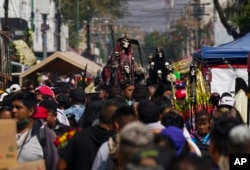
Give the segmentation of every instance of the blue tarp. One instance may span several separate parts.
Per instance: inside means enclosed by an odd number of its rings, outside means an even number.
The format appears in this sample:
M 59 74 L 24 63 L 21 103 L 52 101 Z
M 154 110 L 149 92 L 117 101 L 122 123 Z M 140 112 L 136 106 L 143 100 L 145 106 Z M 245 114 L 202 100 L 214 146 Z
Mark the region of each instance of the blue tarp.
M 232 63 L 239 63 L 246 64 L 247 62 L 248 54 L 250 51 L 250 33 L 249 33 L 244 36 L 231 42 L 215 47 L 209 46 L 202 46 L 201 50 L 193 54 L 194 60 L 195 60 L 202 63 L 225 63 L 225 61 Z

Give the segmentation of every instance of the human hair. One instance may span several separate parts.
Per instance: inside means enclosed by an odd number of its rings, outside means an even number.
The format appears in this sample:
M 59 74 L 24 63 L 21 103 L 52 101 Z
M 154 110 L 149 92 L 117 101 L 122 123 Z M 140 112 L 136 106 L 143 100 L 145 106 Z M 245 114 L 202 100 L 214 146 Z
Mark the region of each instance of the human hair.
M 240 114 L 238 110 L 235 107 L 227 105 L 219 105 L 216 111 L 215 112 L 212 120 L 214 121 L 220 118 L 229 117 L 233 117 L 237 119 L 242 123 L 244 123 L 243 119 Z
M 57 110 L 58 104 L 52 100 L 47 100 L 49 99 L 45 100 L 44 100 L 39 103 L 39 106 L 43 106 L 47 111 L 52 113 L 52 114 L 56 116 L 57 114 Z
M 247 94 L 247 90 L 248 88 L 246 83 L 245 80 L 239 77 L 238 76 L 235 80 L 235 94 L 237 94 L 237 93 L 241 88 L 245 93 L 246 94 Z
M 4 97 L 2 102 L 2 106 L 6 106 L 11 107 L 12 103 L 11 105 L 12 101 L 12 98 L 14 93 L 10 94 L 9 94 L 5 96 Z
M 145 99 L 149 99 L 150 95 L 149 89 L 145 86 L 140 85 L 136 85 L 132 95 L 133 95 L 133 99 L 137 102 L 139 102 Z
M 70 100 L 69 95 L 63 93 L 59 93 L 56 97 L 56 99 L 59 105 L 59 107 L 64 107 L 62 108 L 66 109 L 70 107 Z
M 166 127 L 170 126 L 174 126 L 178 127 L 182 129 L 184 128 L 184 122 L 183 118 L 178 112 L 174 110 L 170 110 L 167 114 L 163 115 L 163 116 L 161 120 L 161 124 L 165 126 Z
M 200 120 L 206 120 L 210 122 L 211 118 L 211 116 L 207 110 L 206 109 L 202 109 L 204 110 L 198 111 L 195 115 L 195 122 L 199 121 Z
M 80 119 L 80 125 L 83 129 L 84 128 L 92 126 L 94 121 L 99 119 L 99 117 L 101 110 L 105 103 L 105 101 L 100 98 L 96 95 L 95 95 L 88 97 L 85 108 L 84 112 L 81 118 Z
M 130 117 L 134 117 L 136 120 L 137 114 L 136 116 L 136 112 L 133 106 L 122 106 L 118 108 L 114 113 L 112 117 L 113 122 L 115 122 L 116 121 L 119 125 L 121 128 L 125 126 L 128 122 L 130 119 L 127 118 Z
M 170 109 L 172 106 L 171 100 L 168 98 L 164 96 L 158 96 L 160 97 L 153 98 L 152 101 L 153 101 L 158 105 L 160 112 L 162 115 L 164 114 L 164 110 L 168 108 Z
M 170 90 L 168 91 L 172 91 L 172 88 L 170 82 L 166 83 L 162 83 L 158 85 L 154 94 L 152 97 L 153 98 L 155 98 L 163 95 L 165 91 Z
M 144 123 L 151 123 L 158 122 L 160 118 L 160 111 L 157 104 L 154 102 L 150 100 L 144 100 L 140 102 L 139 103 L 137 107 L 138 115 L 138 119 Z
M 37 102 L 36 95 L 34 93 L 27 91 L 20 91 L 15 93 L 14 93 L 12 97 L 12 101 L 17 100 L 21 100 L 26 107 L 30 109 L 32 108 L 36 108 L 37 104 Z
M 111 124 L 112 124 L 112 117 L 114 113 L 115 110 L 121 106 L 123 105 L 119 102 L 115 100 L 109 99 L 111 100 L 107 100 L 103 107 L 101 109 L 100 116 L 99 114 L 99 119 L 100 123 Z
M 122 96 L 121 89 L 119 87 L 115 86 L 112 86 L 108 88 L 107 87 L 108 99 L 111 99 L 117 97 L 124 98 Z
M 215 92 L 211 94 L 210 99 L 211 102 L 213 106 L 218 106 L 220 99 L 220 94 L 216 92 Z
M 225 156 L 229 155 L 229 133 L 232 128 L 243 123 L 236 118 L 234 117 L 222 117 L 224 118 L 220 118 L 215 121 L 212 127 L 211 134 L 211 142 L 220 154 Z
M 220 98 L 221 99 L 226 96 L 232 97 L 232 94 L 228 92 L 224 92 L 224 94 L 223 92 Z
M 244 125 L 237 125 L 230 130 L 229 135 L 230 149 L 230 153 L 240 153 L 238 154 L 246 153 L 250 154 L 250 130 L 248 126 Z

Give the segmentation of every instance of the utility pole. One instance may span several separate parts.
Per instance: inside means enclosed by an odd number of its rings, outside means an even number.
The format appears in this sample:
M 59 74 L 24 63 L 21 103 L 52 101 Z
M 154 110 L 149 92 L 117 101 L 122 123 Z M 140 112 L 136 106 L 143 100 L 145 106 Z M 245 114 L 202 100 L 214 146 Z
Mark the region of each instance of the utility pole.
M 200 49 L 202 44 L 201 40 L 202 36 L 202 28 L 201 30 L 202 22 L 201 22 L 204 15 L 209 16 L 209 14 L 205 13 L 205 7 L 206 5 L 210 5 L 210 3 L 200 3 L 200 0 L 195 0 L 195 3 L 191 4 L 189 4 L 193 6 L 193 13 L 192 15 L 197 19 L 198 23 L 198 38 L 197 45 L 196 45 L 198 49 Z
M 3 7 L 4 9 L 4 14 L 5 18 L 4 20 L 3 31 L 0 31 L 0 52 L 1 50 L 0 57 L 0 87 L 2 90 L 6 89 L 8 85 L 8 81 L 10 81 L 12 80 L 11 75 L 11 64 L 9 46 L 10 40 L 9 23 L 8 13 L 9 7 L 9 0 L 5 0 L 4 3 Z
M 4 14 L 5 16 L 4 27 L 3 31 L 9 31 L 9 23 L 8 14 L 9 4 L 9 0 L 5 0 L 4 5 L 4 10 L 5 8 Z
M 47 17 L 49 13 L 49 8 L 48 8 L 50 5 L 50 0 L 42 0 L 44 1 L 40 1 L 40 10 L 42 17 L 43 23 L 41 25 L 42 38 L 43 42 L 42 45 L 43 43 L 43 60 L 47 58 L 47 30 L 49 29 L 49 25 L 47 23 Z
M 56 18 L 57 20 L 57 51 L 61 51 L 61 27 L 62 21 L 61 6 L 61 0 L 59 0 L 58 3 Z
M 76 21 L 77 19 L 76 24 L 76 28 L 77 38 L 76 36 L 77 40 L 76 47 L 79 48 L 79 21 L 80 23 L 79 19 L 80 21 L 79 16 L 79 9 L 80 11 L 79 7 L 80 9 L 80 4 L 79 0 L 77 0 L 76 6 L 77 4 L 76 13 Z

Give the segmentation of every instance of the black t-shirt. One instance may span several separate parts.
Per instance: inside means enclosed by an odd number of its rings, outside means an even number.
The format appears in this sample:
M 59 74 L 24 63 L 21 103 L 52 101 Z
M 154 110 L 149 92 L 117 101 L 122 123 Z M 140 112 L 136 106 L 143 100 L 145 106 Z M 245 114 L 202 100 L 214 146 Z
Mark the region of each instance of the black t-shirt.
M 109 137 L 113 135 L 113 131 L 108 131 L 98 125 L 93 126 L 80 131 L 76 133 L 65 148 L 61 151 L 60 156 L 63 159 L 67 162 L 70 170 L 91 170 L 92 164 L 95 158 L 95 156 L 99 148 L 103 142 L 107 141 Z

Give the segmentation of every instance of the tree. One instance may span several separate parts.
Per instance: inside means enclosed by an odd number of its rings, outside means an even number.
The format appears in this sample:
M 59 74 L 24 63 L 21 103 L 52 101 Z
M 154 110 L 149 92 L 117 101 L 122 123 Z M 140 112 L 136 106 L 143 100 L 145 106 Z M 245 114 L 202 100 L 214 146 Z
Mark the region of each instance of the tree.
M 125 9 L 123 4 L 122 6 L 122 3 L 126 3 L 127 0 L 63 0 L 60 5 L 63 16 L 63 22 L 69 23 L 70 41 L 70 46 L 74 47 L 76 45 L 78 34 L 77 34 L 78 25 L 81 28 L 83 21 L 90 21 L 94 17 L 106 18 L 111 21 L 121 17 L 123 16 Z M 77 2 L 79 6 L 79 10 L 78 12 L 77 6 Z M 57 6 L 59 6 L 58 2 L 57 1 Z
M 214 5 L 219 15 L 221 21 L 227 31 L 229 35 L 232 35 L 234 39 L 241 37 L 250 32 L 250 1 L 248 0 L 242 0 L 234 1 L 231 3 L 229 3 L 223 8 L 219 2 L 219 0 L 212 0 L 214 1 Z

